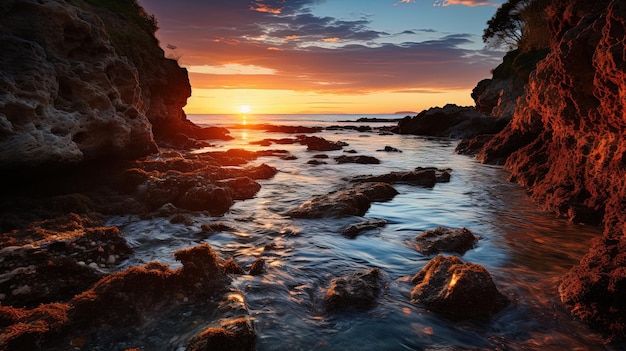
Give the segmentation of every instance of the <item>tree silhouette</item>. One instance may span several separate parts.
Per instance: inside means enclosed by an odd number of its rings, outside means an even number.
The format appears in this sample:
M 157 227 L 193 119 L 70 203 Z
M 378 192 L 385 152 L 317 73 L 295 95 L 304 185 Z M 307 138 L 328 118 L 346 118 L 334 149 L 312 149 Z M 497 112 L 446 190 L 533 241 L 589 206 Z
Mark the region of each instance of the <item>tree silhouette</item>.
M 484 30 L 482 39 L 488 47 L 494 48 L 498 48 L 502 47 L 508 49 L 512 49 L 517 48 L 522 38 L 524 22 L 521 11 L 533 1 L 531 0 L 509 0 L 500 6 L 492 18 L 487 23 L 488 27 Z

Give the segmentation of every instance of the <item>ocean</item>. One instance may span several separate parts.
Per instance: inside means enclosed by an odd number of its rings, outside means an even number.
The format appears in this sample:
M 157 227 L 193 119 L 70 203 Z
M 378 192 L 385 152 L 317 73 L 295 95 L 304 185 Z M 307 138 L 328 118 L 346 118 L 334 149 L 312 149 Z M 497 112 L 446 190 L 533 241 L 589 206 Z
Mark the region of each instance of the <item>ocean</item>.
M 179 249 L 208 242 L 225 259 L 232 257 L 244 267 L 260 257 L 266 260 L 266 272 L 259 276 L 238 276 L 232 284 L 244 293 L 257 335 L 257 350 L 420 350 L 445 348 L 499 350 L 605 350 L 601 338 L 570 317 L 560 304 L 557 289 L 560 278 L 587 252 L 591 238 L 601 234 L 600 228 L 573 224 L 544 212 L 529 199 L 522 188 L 507 181 L 508 172 L 501 167 L 481 164 L 472 158 L 453 153 L 459 140 L 380 133 L 374 128 L 394 125 L 403 115 L 249 115 L 189 115 L 188 119 L 200 125 L 228 127 L 234 140 L 212 142 L 212 146 L 195 152 L 244 148 L 250 150 L 280 149 L 289 151 L 296 159 L 286 160 L 274 157 L 260 157 L 254 164 L 266 163 L 279 169 L 275 177 L 259 181 L 262 187 L 255 198 L 238 202 L 222 217 L 194 216 L 192 225 L 173 224 L 166 218 L 141 219 L 133 216 L 114 217 L 106 224 L 118 226 L 135 250 L 135 256 L 123 264 L 130 266 L 156 260 L 178 268 L 172 254 Z M 475 322 L 451 320 L 412 302 L 410 279 L 434 256 L 420 254 L 413 245 L 415 237 L 424 231 L 438 226 L 469 229 L 480 238 L 475 248 L 461 256 L 462 260 L 483 265 L 491 274 L 498 288 L 513 302 L 488 321 Z M 359 217 L 312 219 L 292 219 L 284 214 L 312 197 L 341 189 L 352 176 L 413 170 L 417 167 L 452 168 L 451 181 L 428 188 L 404 184 L 393 185 L 400 193 L 390 201 L 374 203 L 364 217 L 387 220 L 386 226 L 367 231 L 352 239 L 341 235 L 342 228 L 364 220 Z M 324 293 L 333 278 L 376 267 L 382 271 L 387 286 L 372 309 L 332 313 L 326 311 L 323 302 Z M 132 337 L 157 350 L 184 350 L 184 335 L 195 335 L 203 321 L 210 319 L 210 310 L 176 315 L 154 322 L 151 331 L 139 331 Z M 263 146 L 250 143 L 269 138 L 292 138 L 290 134 L 266 132 L 249 127 L 258 124 L 316 126 L 371 126 L 374 131 L 334 128 L 313 135 L 347 143 L 343 150 L 325 152 L 307 151 L 305 146 L 294 144 Z M 380 159 L 378 165 L 338 164 L 332 159 L 348 150 Z M 234 229 L 205 237 L 197 235 L 202 224 L 220 222 Z M 313 165 L 306 163 L 318 154 L 326 154 L 325 164 Z M 390 122 L 355 122 L 360 118 L 388 119 Z M 385 146 L 394 147 L 402 152 L 383 152 Z

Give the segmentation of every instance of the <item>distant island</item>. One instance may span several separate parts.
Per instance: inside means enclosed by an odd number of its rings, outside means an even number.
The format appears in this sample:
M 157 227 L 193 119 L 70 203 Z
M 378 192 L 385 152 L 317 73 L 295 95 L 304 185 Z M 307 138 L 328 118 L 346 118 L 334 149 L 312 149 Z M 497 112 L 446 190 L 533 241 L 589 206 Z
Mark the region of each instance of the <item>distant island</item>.
M 406 115 L 417 115 L 417 112 L 413 111 L 398 111 L 393 114 L 401 115 L 403 114 Z

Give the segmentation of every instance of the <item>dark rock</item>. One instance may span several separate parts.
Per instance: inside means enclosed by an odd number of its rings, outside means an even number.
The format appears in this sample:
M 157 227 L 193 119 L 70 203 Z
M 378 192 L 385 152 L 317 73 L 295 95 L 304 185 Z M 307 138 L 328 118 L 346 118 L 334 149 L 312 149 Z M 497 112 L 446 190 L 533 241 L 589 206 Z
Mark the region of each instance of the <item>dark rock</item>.
M 398 127 L 395 131 L 400 134 L 408 134 L 460 138 L 468 138 L 480 134 L 491 134 L 499 132 L 509 122 L 503 119 L 497 119 L 479 112 L 472 107 L 461 107 L 449 104 L 442 108 L 436 107 L 423 111 L 415 117 L 405 117 L 398 123 Z
M 356 216 L 363 216 L 370 207 L 371 202 L 380 201 L 388 201 L 399 193 L 388 183 L 361 183 L 346 189 L 325 195 L 319 195 L 314 197 L 301 205 L 297 208 L 289 211 L 288 215 L 294 218 L 310 218 L 333 217 Z
M 185 350 L 188 351 L 250 351 L 255 349 L 256 334 L 249 318 L 238 318 L 240 319 L 229 320 L 223 323 L 218 327 L 209 328 L 193 338 Z
M 228 211 L 233 203 L 232 193 L 227 189 L 211 184 L 206 184 L 204 185 L 191 187 L 174 203 L 181 208 L 192 210 L 207 210 L 213 215 L 220 215 Z
M 438 227 L 436 229 L 424 231 L 424 232 L 415 238 L 415 246 L 417 250 L 427 255 L 440 252 L 458 253 L 462 254 L 473 248 L 475 243 L 477 240 L 471 231 L 465 228 L 453 229 Z
M 354 238 L 360 234 L 361 232 L 381 227 L 385 226 L 387 223 L 387 221 L 383 219 L 368 219 L 365 221 L 353 224 L 348 226 L 342 230 L 342 234 L 350 238 Z
M 307 145 L 307 150 L 312 151 L 324 151 L 341 150 L 345 143 L 329 141 L 323 138 L 312 136 L 313 137 L 305 136 L 298 136 L 298 142 L 303 145 Z
M 332 280 L 329 287 L 326 292 L 325 299 L 326 306 L 328 310 L 334 311 L 346 309 L 363 309 L 372 307 L 384 288 L 384 284 L 381 271 L 377 268 L 373 268 L 368 270 L 356 272 L 348 276 L 336 278 Z
M 348 156 L 343 155 L 339 156 L 333 158 L 337 163 L 342 164 L 347 163 L 370 164 L 379 164 L 380 162 L 381 161 L 376 158 L 371 156 L 365 156 L 361 155 L 357 156 Z
M 265 260 L 261 258 L 257 258 L 252 264 L 249 271 L 249 274 L 254 276 L 263 274 L 265 271 Z
M 493 134 L 482 134 L 471 138 L 464 139 L 459 143 L 455 149 L 455 153 L 466 155 L 474 155 L 480 151 L 484 147 L 486 143 L 490 141 L 494 136 Z
M 345 150 L 342 152 L 351 154 L 355 154 L 358 152 L 355 150 Z
M 307 164 L 314 165 L 320 165 L 327 164 L 327 162 L 318 160 L 319 159 L 313 159 L 308 161 L 307 160 Z
M 483 266 L 470 263 L 465 263 L 455 256 L 446 257 L 439 255 L 430 261 L 412 279 L 412 283 L 416 285 L 411 294 L 412 300 L 438 312 L 453 318 L 465 319 L 486 318 L 497 312 L 507 304 L 508 299 L 498 291 L 490 275 Z
M 245 273 L 243 269 L 233 258 L 229 258 L 231 259 L 227 260 L 223 263 L 224 271 L 227 274 L 232 274 L 241 275 Z
M 377 150 L 375 151 L 390 152 L 396 152 L 401 153 L 402 151 L 396 148 L 390 146 L 386 146 L 382 149 Z
M 193 225 L 193 220 L 189 215 L 185 214 L 176 214 L 170 218 L 170 223 L 175 224 L 185 224 L 183 225 L 189 226 Z
M 626 237 L 596 239 L 589 252 L 581 259 L 580 263 L 566 274 L 559 287 L 559 292 L 563 303 L 571 310 L 573 315 L 587 323 L 596 330 L 600 331 L 610 340 L 620 340 L 626 333 L 626 302 L 623 298 L 626 291 Z
M 242 200 L 249 199 L 253 198 L 256 194 L 261 188 L 261 185 L 252 179 L 248 177 L 240 177 L 236 178 L 219 181 L 216 184 L 220 186 L 229 188 L 231 191 L 231 195 L 233 200 Z
M 327 159 L 330 157 L 326 154 L 317 154 L 313 156 L 312 157 L 312 158 L 317 159 Z
M 227 231 L 231 231 L 234 229 L 229 226 L 223 223 L 219 222 L 216 222 L 212 223 L 206 223 L 201 225 L 201 230 L 204 232 L 211 233 Z
M 428 187 L 434 187 L 437 182 L 449 182 L 451 169 L 422 168 L 418 168 L 414 171 L 402 172 L 393 172 L 386 174 L 374 176 L 369 175 L 363 176 L 356 176 L 351 179 L 352 182 L 374 182 L 397 183 L 404 183 Z
M 44 303 L 67 301 L 75 295 L 88 288 L 102 277 L 99 268 L 112 266 L 129 257 L 132 252 L 116 227 L 102 227 L 99 222 L 73 214 L 61 217 L 33 223 L 26 229 L 2 234 L 0 244 L 0 273 L 3 277 L 0 283 L 0 289 L 5 295 L 2 304 L 7 305 L 32 307 Z

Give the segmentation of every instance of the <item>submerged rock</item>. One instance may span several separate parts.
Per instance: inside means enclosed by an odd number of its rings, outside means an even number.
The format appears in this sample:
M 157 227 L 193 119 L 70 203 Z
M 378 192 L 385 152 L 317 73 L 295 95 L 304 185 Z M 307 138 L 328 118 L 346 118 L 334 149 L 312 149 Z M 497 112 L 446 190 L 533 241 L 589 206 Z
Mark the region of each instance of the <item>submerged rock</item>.
M 290 210 L 287 214 L 294 218 L 312 218 L 333 217 L 356 216 L 363 216 L 370 207 L 371 202 L 382 201 L 388 201 L 398 194 L 397 190 L 387 183 L 377 182 L 379 183 L 362 183 L 354 185 L 346 189 L 338 191 L 325 195 L 319 195 L 314 197 L 301 205 L 297 208 Z
M 350 238 L 354 238 L 360 234 L 361 232 L 381 227 L 385 226 L 387 223 L 387 221 L 383 219 L 377 219 L 368 219 L 365 221 L 353 224 L 348 226 L 342 230 L 342 234 Z
M 307 145 L 307 150 L 312 151 L 326 151 L 339 150 L 343 148 L 346 144 L 341 142 L 336 142 L 330 141 L 320 137 L 310 136 L 298 136 L 298 142 L 303 145 Z
M 372 307 L 384 288 L 384 284 L 381 271 L 377 268 L 373 268 L 368 270 L 356 272 L 347 276 L 333 279 L 325 295 L 325 301 L 327 309 L 333 311 L 352 308 L 361 309 Z
M 462 254 L 474 247 L 474 245 L 477 239 L 470 230 L 464 228 L 456 229 L 452 229 L 441 227 L 437 227 L 436 229 L 424 231 L 424 232 L 415 238 L 415 246 L 417 250 L 427 255 L 440 252 L 453 252 Z
M 380 160 L 374 157 L 370 156 L 358 155 L 360 156 L 350 156 L 343 155 L 339 156 L 333 158 L 337 163 L 342 164 L 346 163 L 369 164 L 379 164 Z
M 425 306 L 435 311 L 454 318 L 466 319 L 485 318 L 497 312 L 507 304 L 508 299 L 498 291 L 488 271 L 481 265 L 464 262 L 456 256 L 445 257 L 440 254 L 430 261 L 412 279 L 412 283 L 416 285 L 411 294 L 412 300 Z

